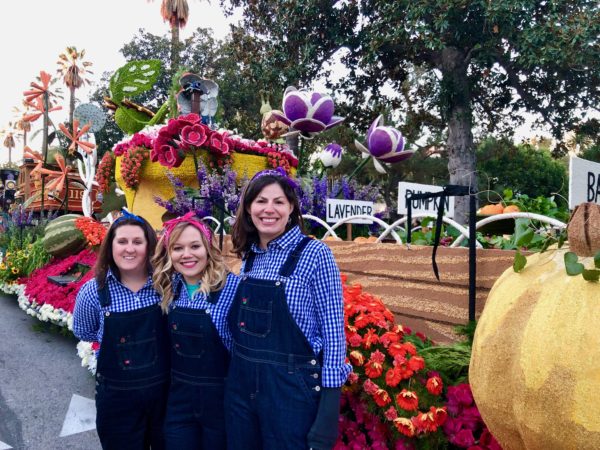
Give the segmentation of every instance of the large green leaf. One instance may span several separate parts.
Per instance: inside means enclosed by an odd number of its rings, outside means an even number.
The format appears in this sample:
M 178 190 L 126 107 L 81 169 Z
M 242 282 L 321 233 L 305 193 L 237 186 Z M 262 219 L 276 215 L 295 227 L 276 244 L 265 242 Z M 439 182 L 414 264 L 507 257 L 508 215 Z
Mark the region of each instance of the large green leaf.
M 531 223 L 529 219 L 520 218 L 515 220 L 515 231 L 513 241 L 517 248 L 526 246 L 530 243 L 534 236 L 534 230 L 530 227 L 530 223 Z
M 109 88 L 112 100 L 119 104 L 125 98 L 130 98 L 140 94 L 150 89 L 156 82 L 161 72 L 161 60 L 142 60 L 129 62 L 115 72 L 110 80 Z
M 515 272 L 519 272 L 526 266 L 527 262 L 526 257 L 522 255 L 518 250 L 515 254 L 513 264 L 513 269 Z
M 150 119 L 147 115 L 134 109 L 123 107 L 119 107 L 115 112 L 114 119 L 121 130 L 128 134 L 133 134 L 144 128 L 148 123 Z

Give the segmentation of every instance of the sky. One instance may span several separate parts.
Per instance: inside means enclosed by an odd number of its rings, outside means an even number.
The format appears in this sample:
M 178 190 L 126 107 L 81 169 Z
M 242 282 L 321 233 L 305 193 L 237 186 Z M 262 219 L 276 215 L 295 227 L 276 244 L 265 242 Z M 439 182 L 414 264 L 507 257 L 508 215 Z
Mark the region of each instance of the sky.
M 0 128 L 4 128 L 15 119 L 12 107 L 22 105 L 23 93 L 41 70 L 56 74 L 58 56 L 68 46 L 75 46 L 78 50 L 85 49 L 86 54 L 85 60 L 91 61 L 93 74 L 89 76 L 92 83 L 99 82 L 103 71 L 113 72 L 126 62 L 118 49 L 131 40 L 140 28 L 157 35 L 169 34 L 168 24 L 163 22 L 160 12 L 161 1 L 132 0 L 15 0 L 0 2 L 0 15 L 3 19 L 0 29 L 0 46 L 3 58 L 3 73 L 0 79 Z M 228 24 L 238 19 L 226 18 L 219 6 L 219 0 L 206 1 L 188 0 L 190 14 L 188 23 L 181 33 L 181 38 L 186 39 L 197 27 L 212 28 L 217 38 L 223 38 L 229 30 Z M 63 110 L 51 114 L 52 120 L 57 124 L 66 118 L 68 96 L 63 84 Z M 0 163 L 8 162 L 8 150 L 0 143 Z M 18 143 L 13 152 L 13 161 L 22 158 L 22 144 Z M 87 94 L 79 89 L 75 96 L 84 103 Z M 40 128 L 41 119 L 33 124 L 33 130 Z M 94 84 L 88 89 L 94 90 Z

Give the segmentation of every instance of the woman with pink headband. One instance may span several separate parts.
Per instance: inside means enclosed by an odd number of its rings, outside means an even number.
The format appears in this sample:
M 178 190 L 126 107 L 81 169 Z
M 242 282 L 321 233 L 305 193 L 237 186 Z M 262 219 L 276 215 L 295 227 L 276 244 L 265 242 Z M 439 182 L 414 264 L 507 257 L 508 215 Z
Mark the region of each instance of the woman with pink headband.
M 229 359 L 226 325 L 227 308 L 237 288 L 237 277 L 229 272 L 215 243 L 210 228 L 191 213 L 166 222 L 152 262 L 154 267 L 153 278 L 155 290 L 162 296 L 162 308 L 168 315 L 171 355 L 171 380 L 165 422 L 166 449 L 182 450 L 190 449 L 219 450 L 226 448 L 224 408 L 224 382 L 228 369 Z

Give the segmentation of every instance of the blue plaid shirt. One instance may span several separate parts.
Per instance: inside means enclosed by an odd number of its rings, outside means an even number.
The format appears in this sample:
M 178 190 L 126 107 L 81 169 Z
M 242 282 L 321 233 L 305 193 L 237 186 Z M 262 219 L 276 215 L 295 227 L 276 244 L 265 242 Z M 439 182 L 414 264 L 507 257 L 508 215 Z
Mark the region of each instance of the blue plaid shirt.
M 342 287 L 340 273 L 330 249 L 323 243 L 317 240 L 311 240 L 302 253 L 292 276 L 285 281 L 285 292 L 289 311 L 316 354 L 323 352 L 323 365 L 322 376 L 324 387 L 339 387 L 344 384 L 351 369 L 350 365 L 345 363 L 346 355 L 346 344 L 344 328 L 344 313 Z M 281 278 L 278 274 L 289 254 L 304 237 L 299 227 L 295 227 L 269 243 L 266 250 L 253 245 L 252 250 L 256 255 L 252 269 L 249 273 L 245 273 L 245 261 L 240 272 L 253 278 L 276 280 Z
M 190 298 L 185 282 L 181 274 L 176 273 L 173 279 L 173 287 L 175 291 L 179 290 L 179 295 L 171 305 L 171 308 L 180 308 L 203 309 L 210 315 L 211 319 L 225 346 L 231 351 L 232 345 L 232 339 L 227 327 L 227 317 L 230 306 L 236 293 L 239 282 L 239 278 L 234 273 L 229 273 L 227 277 L 227 281 L 216 304 L 208 303 L 206 294 L 198 290 L 194 293 L 193 298 Z
M 105 312 L 126 312 L 144 308 L 158 303 L 162 300 L 153 287 L 150 275 L 144 286 L 137 292 L 133 292 L 119 281 L 113 273 L 109 270 L 107 274 L 107 281 L 112 304 L 107 307 L 101 307 L 98 296 L 96 279 L 92 279 L 85 283 L 77 294 L 74 312 L 73 332 L 80 340 L 94 342 L 102 342 Z

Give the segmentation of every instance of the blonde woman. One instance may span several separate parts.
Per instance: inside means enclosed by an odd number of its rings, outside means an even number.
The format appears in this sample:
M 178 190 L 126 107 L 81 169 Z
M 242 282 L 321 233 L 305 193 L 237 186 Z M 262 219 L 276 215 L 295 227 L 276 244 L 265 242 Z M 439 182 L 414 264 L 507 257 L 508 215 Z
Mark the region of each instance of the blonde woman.
M 162 297 L 161 307 L 168 315 L 171 355 L 171 383 L 168 398 L 165 425 L 166 448 L 181 450 L 192 449 L 217 450 L 226 449 L 224 407 L 224 382 L 229 366 L 229 357 L 226 326 L 227 307 L 230 303 L 237 287 L 237 277 L 229 272 L 218 249 L 214 243 L 211 230 L 191 213 L 164 223 L 163 233 L 152 261 L 154 267 L 153 280 L 155 289 Z

